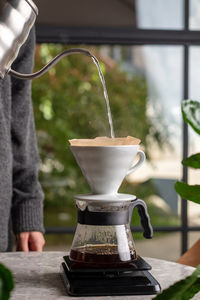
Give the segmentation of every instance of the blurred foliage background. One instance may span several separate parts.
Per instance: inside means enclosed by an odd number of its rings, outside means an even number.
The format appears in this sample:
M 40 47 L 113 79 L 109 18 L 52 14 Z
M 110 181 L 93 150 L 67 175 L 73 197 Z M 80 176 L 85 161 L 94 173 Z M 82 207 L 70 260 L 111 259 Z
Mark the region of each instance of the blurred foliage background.
M 70 151 L 68 140 L 75 138 L 93 138 L 97 136 L 110 136 L 110 132 L 105 101 L 103 95 L 103 91 L 96 67 L 90 58 L 83 55 L 72 55 L 63 59 L 53 68 L 39 79 L 33 81 L 33 101 L 37 133 L 41 162 L 40 180 L 45 193 L 45 226 L 64 226 L 76 224 L 75 212 L 73 196 L 77 194 L 90 192 L 89 188 Z M 87 47 L 98 59 L 104 75 L 108 92 L 116 137 L 131 135 L 140 138 L 147 157 L 150 161 L 150 148 L 152 143 L 157 144 L 162 148 L 165 138 L 161 132 L 161 127 L 155 127 L 147 113 L 147 89 L 145 79 L 141 76 L 131 76 L 123 71 L 110 57 L 101 57 L 99 47 Z M 61 45 L 42 44 L 36 46 L 35 70 L 39 69 L 60 52 L 68 48 Z M 144 199 L 155 192 L 151 182 L 140 184 L 140 188 L 124 181 L 120 191 L 135 194 Z M 66 211 L 66 205 L 69 217 L 64 216 L 62 211 Z M 55 217 L 55 211 L 60 218 Z

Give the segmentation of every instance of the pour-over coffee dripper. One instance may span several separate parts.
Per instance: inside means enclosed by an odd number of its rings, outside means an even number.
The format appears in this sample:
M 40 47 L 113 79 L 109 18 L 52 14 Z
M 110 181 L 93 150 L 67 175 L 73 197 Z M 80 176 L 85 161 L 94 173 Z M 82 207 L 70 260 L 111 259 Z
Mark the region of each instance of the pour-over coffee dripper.
M 79 166 L 91 189 L 93 195 L 104 195 L 106 194 L 110 195 L 117 196 L 119 188 L 125 176 L 133 172 L 137 169 L 143 164 L 145 160 L 145 156 L 144 152 L 140 150 L 138 145 L 119 145 L 115 146 L 71 146 L 70 148 Z M 137 153 L 140 157 L 139 161 L 132 167 L 131 166 L 135 157 Z M 108 200 L 103 196 L 102 200 L 103 199 Z
M 137 254 L 131 232 L 130 223 L 133 208 L 137 206 L 144 232 L 144 237 L 151 238 L 153 233 L 145 202 L 132 195 L 118 193 L 118 190 L 125 176 L 136 169 L 141 166 L 145 159 L 145 154 L 140 150 L 138 145 L 122 145 L 120 146 L 71 146 L 72 152 L 91 188 L 92 194 L 75 196 L 76 203 L 78 211 L 78 223 L 71 249 L 70 255 L 64 257 L 64 261 L 61 266 L 61 271 L 68 293 L 75 296 L 102 295 L 155 294 L 160 291 L 159 283 L 154 279 L 148 271 L 152 268 Z M 131 165 L 137 153 L 141 156 L 137 164 L 131 168 Z

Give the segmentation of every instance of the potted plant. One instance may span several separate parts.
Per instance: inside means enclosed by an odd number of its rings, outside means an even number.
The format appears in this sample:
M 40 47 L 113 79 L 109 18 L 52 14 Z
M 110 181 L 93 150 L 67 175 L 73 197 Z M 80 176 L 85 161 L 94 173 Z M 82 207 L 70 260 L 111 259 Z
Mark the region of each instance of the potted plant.
M 193 128 L 196 133 L 200 135 L 200 102 L 191 100 L 184 100 L 182 103 L 182 114 L 185 121 L 187 123 Z M 182 182 L 176 182 L 175 187 L 176 190 L 179 195 L 184 199 L 186 199 L 194 202 L 200 204 L 200 185 L 190 185 L 186 183 Z M 184 165 L 191 168 L 200 169 L 200 153 L 197 153 L 183 160 L 182 163 Z
M 200 291 L 200 265 L 199 265 L 193 273 L 188 277 L 174 284 L 153 299 L 172 300 L 186 300 L 191 299 L 194 295 Z M 185 122 L 189 124 L 193 128 L 196 133 L 200 135 L 200 102 L 191 100 L 184 100 L 182 103 L 182 114 Z M 200 205 L 200 185 L 190 185 L 184 182 L 177 181 L 175 185 L 176 192 L 183 198 L 194 202 Z M 183 255 L 182 259 L 179 259 L 178 262 L 184 263 L 188 257 L 194 262 L 195 258 L 195 265 L 200 264 L 200 241 L 199 239 L 196 244 Z M 182 162 L 183 165 L 196 169 L 200 169 L 200 152 L 189 157 L 184 159 Z

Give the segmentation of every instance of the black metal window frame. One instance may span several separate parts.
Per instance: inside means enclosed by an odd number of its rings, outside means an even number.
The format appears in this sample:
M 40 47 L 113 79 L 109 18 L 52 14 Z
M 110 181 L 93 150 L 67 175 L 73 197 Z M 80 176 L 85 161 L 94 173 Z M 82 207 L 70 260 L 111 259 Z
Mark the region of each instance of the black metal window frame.
M 189 0 L 184 0 L 184 26 L 183 30 L 144 30 L 128 28 L 124 29 L 120 28 L 94 28 L 96 27 L 88 28 L 67 28 L 58 26 L 36 25 L 37 43 L 56 43 L 76 45 L 76 44 L 95 45 L 179 45 L 184 47 L 184 51 L 183 68 L 184 72 L 183 77 L 183 99 L 187 99 L 189 95 L 188 91 L 189 81 L 189 47 L 192 46 L 200 45 L 200 31 L 189 30 Z M 181 198 L 181 226 L 168 227 L 160 226 L 154 227 L 154 232 L 181 232 L 181 253 L 184 253 L 188 247 L 188 232 L 200 231 L 200 226 L 188 226 L 188 207 L 187 200 Z M 184 159 L 188 156 L 188 125 L 183 121 L 182 130 L 183 135 L 182 138 L 182 155 Z M 45 229 L 47 234 L 71 234 L 75 232 L 75 227 L 49 227 Z M 182 178 L 184 182 L 188 182 L 188 171 L 187 167 L 183 166 Z M 143 230 L 139 227 L 132 227 L 131 229 L 135 232 L 140 232 Z

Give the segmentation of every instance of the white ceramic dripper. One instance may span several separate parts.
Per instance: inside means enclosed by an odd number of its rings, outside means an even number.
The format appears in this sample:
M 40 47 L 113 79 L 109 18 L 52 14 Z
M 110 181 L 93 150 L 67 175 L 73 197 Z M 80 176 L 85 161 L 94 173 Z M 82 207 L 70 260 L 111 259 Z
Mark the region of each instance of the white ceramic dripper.
M 145 160 L 145 156 L 144 152 L 140 150 L 138 145 L 124 145 L 118 146 L 70 146 L 72 152 L 79 166 L 91 189 L 93 194 L 116 194 L 125 176 L 133 172 L 142 165 Z M 131 166 L 137 153 L 140 157 L 138 162 L 132 167 Z

